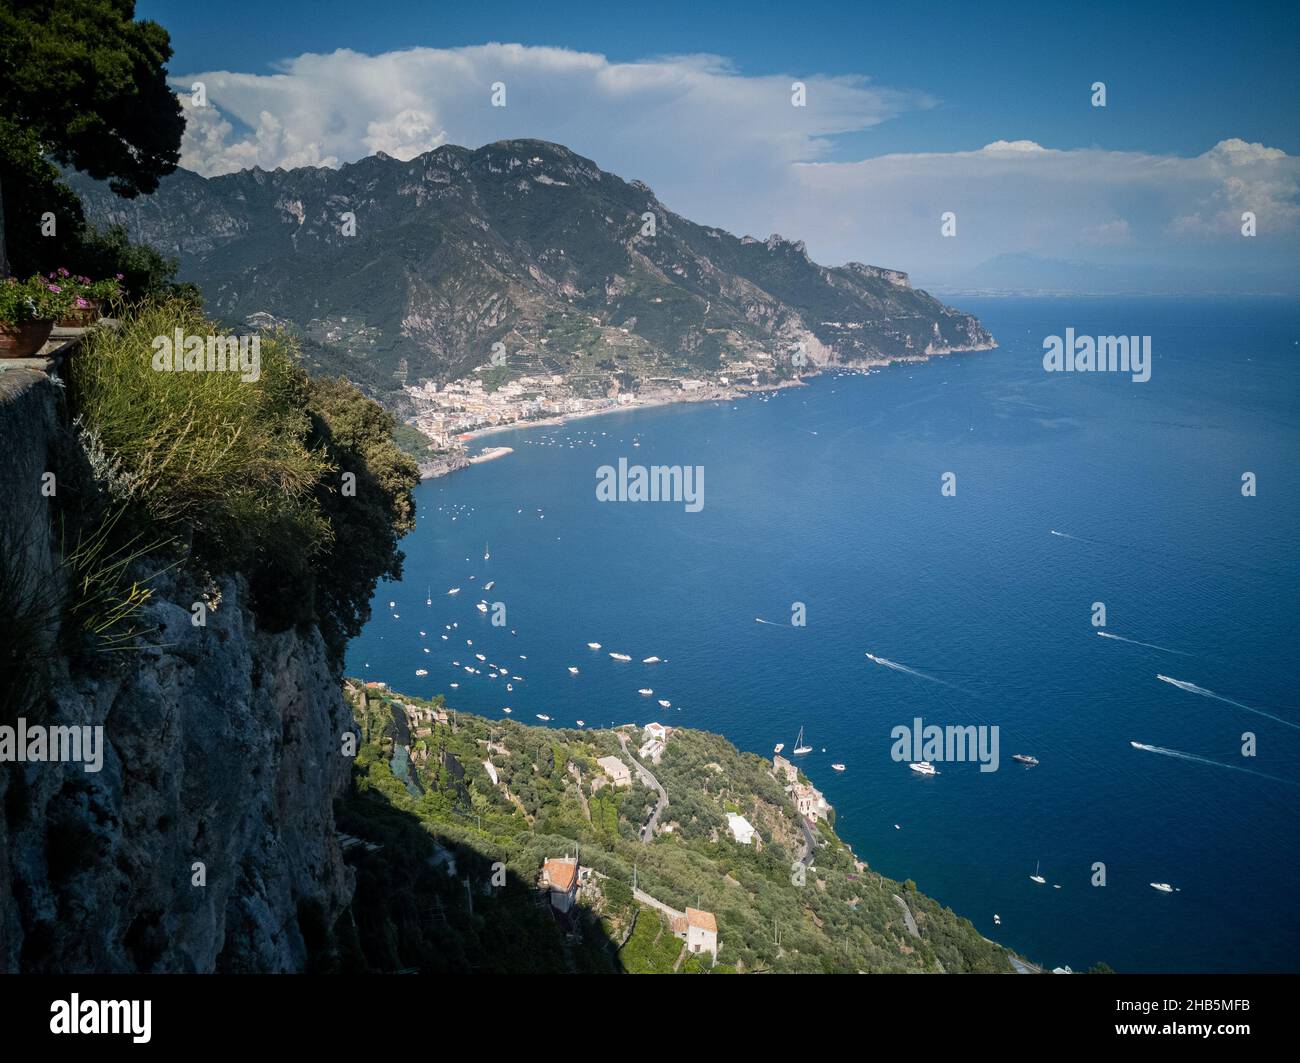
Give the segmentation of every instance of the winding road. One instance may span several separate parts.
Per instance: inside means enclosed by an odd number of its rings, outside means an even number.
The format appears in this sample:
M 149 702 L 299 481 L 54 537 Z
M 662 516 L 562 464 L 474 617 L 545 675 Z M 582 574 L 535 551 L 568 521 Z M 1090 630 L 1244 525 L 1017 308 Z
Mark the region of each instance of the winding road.
M 638 760 L 628 751 L 626 735 L 619 731 L 617 736 L 624 754 L 631 762 L 641 782 L 648 787 L 657 791 L 659 798 L 655 808 L 649 819 L 639 832 L 639 839 L 644 844 L 653 839 L 656 826 L 662 813 L 669 805 L 668 795 L 655 776 Z

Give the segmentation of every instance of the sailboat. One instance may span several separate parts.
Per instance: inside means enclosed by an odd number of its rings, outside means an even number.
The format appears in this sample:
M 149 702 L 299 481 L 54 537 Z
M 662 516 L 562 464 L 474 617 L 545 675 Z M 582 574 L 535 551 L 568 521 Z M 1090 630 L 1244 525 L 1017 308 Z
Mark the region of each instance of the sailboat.
M 1046 880 L 1039 873 L 1041 860 L 1036 863 L 1035 875 L 1030 876 L 1031 880 L 1039 884 L 1045 884 Z
M 490 553 L 489 549 L 488 544 L 485 543 L 484 561 L 490 560 Z
M 432 602 L 431 595 L 431 586 L 427 586 L 426 593 L 426 606 L 431 606 Z
M 802 755 L 811 752 L 813 747 L 804 744 L 803 733 L 803 729 L 801 726 L 793 751 L 793 755 Z

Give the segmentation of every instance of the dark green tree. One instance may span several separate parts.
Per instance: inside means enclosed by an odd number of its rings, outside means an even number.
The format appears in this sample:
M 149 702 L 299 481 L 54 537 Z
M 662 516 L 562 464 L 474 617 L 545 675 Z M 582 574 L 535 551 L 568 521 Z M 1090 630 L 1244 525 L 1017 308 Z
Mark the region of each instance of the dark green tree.
M 165 64 L 172 54 L 168 33 L 156 22 L 134 20 L 134 0 L 6 0 L 0 7 L 0 275 L 8 274 L 10 260 L 19 271 L 40 267 L 53 248 L 39 245 L 41 214 L 53 212 L 58 230 L 49 243 L 77 247 L 85 225 L 78 199 L 61 183 L 57 166 L 73 167 L 98 180 L 108 179 L 114 192 L 128 198 L 156 190 L 159 179 L 176 168 L 184 122 L 180 104 L 167 86 Z

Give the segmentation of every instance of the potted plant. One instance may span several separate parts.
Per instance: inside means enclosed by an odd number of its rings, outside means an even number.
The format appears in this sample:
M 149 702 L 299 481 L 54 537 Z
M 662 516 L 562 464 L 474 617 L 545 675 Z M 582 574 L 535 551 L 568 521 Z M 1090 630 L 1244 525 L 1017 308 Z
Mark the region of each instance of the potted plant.
M 122 292 L 120 282 L 122 275 L 118 274 L 116 279 L 93 281 L 88 277 L 71 275 L 68 270 L 61 268 L 48 276 L 50 282 L 59 286 L 71 298 L 71 308 L 57 320 L 57 328 L 83 328 L 94 324 L 99 318 L 104 305 L 118 300 Z
M 0 358 L 27 358 L 35 354 L 47 340 L 56 320 L 73 307 L 73 297 L 59 284 L 37 275 L 23 281 L 8 277 L 0 285 Z

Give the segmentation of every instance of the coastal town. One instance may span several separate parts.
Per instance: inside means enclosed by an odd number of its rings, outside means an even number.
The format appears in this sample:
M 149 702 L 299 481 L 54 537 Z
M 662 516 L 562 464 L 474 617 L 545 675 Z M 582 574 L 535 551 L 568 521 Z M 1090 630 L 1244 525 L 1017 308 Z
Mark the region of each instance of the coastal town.
M 747 360 L 725 363 L 724 370 L 707 377 L 664 376 L 638 379 L 625 386 L 618 376 L 578 375 L 532 371 L 502 379 L 507 370 L 480 365 L 471 376 L 440 385 L 430 380 L 403 389 L 413 411 L 406 422 L 430 439 L 434 456 L 422 461 L 422 475 L 427 479 L 509 451 L 499 447 L 475 456 L 471 452 L 475 439 L 494 431 L 526 424 L 548 424 L 623 410 L 686 402 L 725 401 L 744 394 L 798 384 L 799 379 L 773 373 L 770 356 L 759 351 Z

